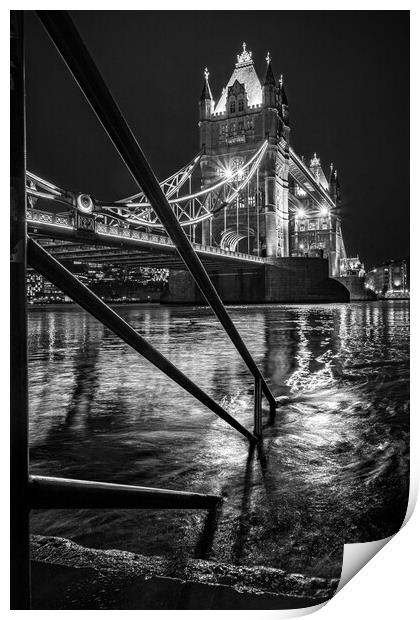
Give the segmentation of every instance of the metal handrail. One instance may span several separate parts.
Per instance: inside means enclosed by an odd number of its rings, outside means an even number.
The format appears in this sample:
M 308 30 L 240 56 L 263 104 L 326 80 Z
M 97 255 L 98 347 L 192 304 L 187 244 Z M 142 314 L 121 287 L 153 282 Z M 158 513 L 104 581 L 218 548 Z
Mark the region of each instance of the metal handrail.
M 221 496 L 201 493 L 110 483 L 43 476 L 29 476 L 29 485 L 30 501 L 32 509 L 82 509 L 86 508 L 157 509 L 213 509 L 223 500 Z
M 149 200 L 195 281 L 255 379 L 261 379 L 261 388 L 269 403 L 272 415 L 277 407 L 276 400 L 222 302 L 210 278 L 173 212 L 151 167 L 78 32 L 66 11 L 37 11 L 38 16 L 74 78 L 85 96 L 139 187 Z

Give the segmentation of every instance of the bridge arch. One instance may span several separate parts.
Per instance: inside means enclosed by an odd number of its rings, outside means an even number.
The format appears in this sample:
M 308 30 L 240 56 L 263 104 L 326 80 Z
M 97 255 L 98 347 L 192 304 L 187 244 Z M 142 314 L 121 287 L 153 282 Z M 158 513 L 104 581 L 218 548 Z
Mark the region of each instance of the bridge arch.
M 255 233 L 254 229 L 245 226 L 241 226 L 238 228 L 229 227 L 222 232 L 220 240 L 220 247 L 225 250 L 232 251 L 247 251 L 249 248 L 243 248 L 239 249 L 239 246 L 243 240 L 247 241 L 247 246 L 249 241 L 250 252 L 255 244 Z

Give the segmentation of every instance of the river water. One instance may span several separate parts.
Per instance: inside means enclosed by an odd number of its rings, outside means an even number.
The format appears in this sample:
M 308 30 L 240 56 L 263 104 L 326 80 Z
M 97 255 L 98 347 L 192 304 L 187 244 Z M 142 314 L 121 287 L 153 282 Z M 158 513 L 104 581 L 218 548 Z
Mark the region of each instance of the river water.
M 250 454 L 244 438 L 178 387 L 89 315 L 72 305 L 29 311 L 30 473 L 216 493 L 224 495 L 223 507 L 216 516 L 200 511 L 75 510 L 35 511 L 32 515 L 32 533 L 68 537 L 84 545 L 103 549 L 117 548 L 152 555 L 170 555 L 179 561 L 188 556 L 240 564 L 273 566 L 310 576 L 340 577 L 343 543 L 376 540 L 396 532 L 404 518 L 408 493 L 409 459 L 408 446 L 409 304 L 405 300 L 327 305 L 237 306 L 228 310 L 281 405 L 273 425 L 264 417 L 264 455 Z M 213 314 L 206 307 L 120 306 L 115 309 L 167 357 L 247 427 L 252 428 L 253 409 L 252 382 L 247 369 Z

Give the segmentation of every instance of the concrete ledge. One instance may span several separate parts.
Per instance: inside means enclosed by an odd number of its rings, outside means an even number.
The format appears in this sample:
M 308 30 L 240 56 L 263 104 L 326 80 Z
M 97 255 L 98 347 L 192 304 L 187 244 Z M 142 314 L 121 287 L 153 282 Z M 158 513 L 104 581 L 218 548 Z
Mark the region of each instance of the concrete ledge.
M 338 580 L 307 578 L 301 575 L 290 575 L 281 570 L 264 567 L 249 567 L 215 563 L 197 559 L 148 557 L 117 550 L 104 551 L 85 548 L 64 538 L 33 536 L 31 541 L 32 561 L 32 609 L 292 609 L 310 607 L 329 600 L 337 588 Z

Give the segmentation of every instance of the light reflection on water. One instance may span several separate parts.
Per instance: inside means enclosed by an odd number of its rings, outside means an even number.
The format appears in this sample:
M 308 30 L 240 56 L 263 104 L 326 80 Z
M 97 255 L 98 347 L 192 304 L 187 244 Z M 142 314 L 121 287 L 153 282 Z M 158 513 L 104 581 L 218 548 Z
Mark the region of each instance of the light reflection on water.
M 279 566 L 293 572 L 339 577 L 343 542 L 379 539 L 396 531 L 404 518 L 408 479 L 408 353 L 409 305 L 403 301 L 345 305 L 236 307 L 229 309 L 244 339 L 282 404 L 274 425 L 264 427 L 264 459 L 249 458 L 246 440 L 161 374 L 91 317 L 74 307 L 31 311 L 29 317 L 30 351 L 30 452 L 32 473 L 220 493 L 226 498 L 217 522 L 211 524 L 202 511 L 37 511 L 31 524 L 35 533 L 67 536 L 83 544 L 105 548 L 120 548 L 151 554 L 193 555 L 230 562 Z M 252 427 L 252 380 L 211 311 L 201 308 L 127 306 L 117 311 L 188 375 L 248 427 Z

